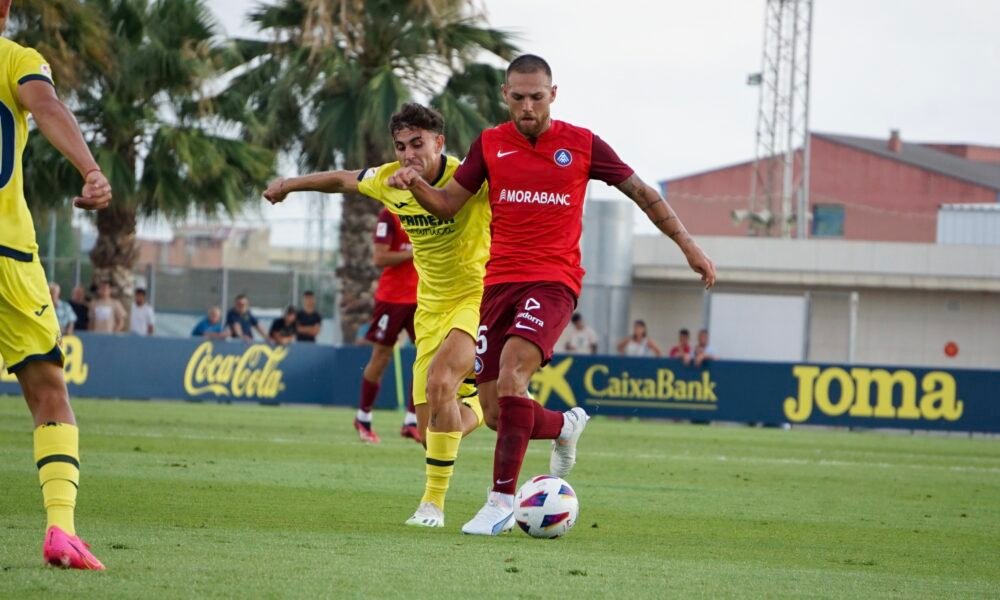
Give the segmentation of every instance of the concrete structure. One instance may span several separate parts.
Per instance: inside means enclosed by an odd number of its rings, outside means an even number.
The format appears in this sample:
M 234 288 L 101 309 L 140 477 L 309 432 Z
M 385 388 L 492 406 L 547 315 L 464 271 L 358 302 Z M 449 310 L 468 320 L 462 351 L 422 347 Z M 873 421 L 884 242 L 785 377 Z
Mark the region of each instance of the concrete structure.
M 852 240 L 930 242 L 935 240 L 938 208 L 945 203 L 996 203 L 1000 198 L 1000 148 L 957 144 L 929 144 L 905 143 L 895 130 L 887 140 L 832 134 L 813 133 L 810 137 L 809 199 L 811 220 L 810 237 L 834 237 Z M 732 211 L 748 209 L 753 163 L 747 162 L 662 181 L 662 192 L 681 215 L 689 230 L 698 235 L 745 236 L 749 230 L 747 223 L 733 223 Z M 802 169 L 799 155 L 796 169 Z
M 729 292 L 811 295 L 808 357 L 810 361 L 843 362 L 850 358 L 851 297 L 856 291 L 858 299 L 854 359 L 859 363 L 988 368 L 1000 369 L 1000 246 L 952 246 L 928 244 L 746 238 L 699 236 L 699 242 L 717 264 L 719 275 L 718 291 Z M 636 236 L 634 250 L 631 318 L 645 318 L 653 338 L 666 348 L 673 344 L 679 328 L 697 329 L 704 321 L 705 292 L 672 242 L 662 236 Z M 943 349 L 950 341 L 958 345 L 958 355 L 949 358 Z

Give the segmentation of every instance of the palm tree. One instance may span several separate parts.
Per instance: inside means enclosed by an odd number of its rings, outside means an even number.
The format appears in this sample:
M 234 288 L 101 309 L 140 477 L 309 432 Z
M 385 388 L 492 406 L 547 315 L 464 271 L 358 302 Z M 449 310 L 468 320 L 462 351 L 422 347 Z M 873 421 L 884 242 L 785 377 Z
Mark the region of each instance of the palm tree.
M 193 211 L 209 216 L 238 212 L 273 172 L 274 152 L 240 138 L 240 116 L 230 111 L 224 116 L 211 101 L 205 87 L 224 74 L 227 65 L 233 63 L 231 47 L 218 37 L 216 22 L 202 0 L 84 0 L 84 8 L 103 19 L 102 27 L 109 32 L 113 58 L 103 63 L 86 62 L 88 78 L 75 89 L 71 102 L 98 160 L 112 184 L 115 196 L 112 206 L 96 214 L 98 237 L 91 255 L 95 278 L 108 278 L 127 301 L 131 297 L 133 268 L 137 255 L 135 240 L 137 218 L 145 216 L 185 217 Z M 32 199 L 65 198 L 79 188 L 79 176 L 36 134 L 26 161 L 26 194 Z M 20 32 L 26 39 L 31 32 Z
M 14 34 L 13 39 L 40 52 L 49 63 L 57 89 L 64 96 L 70 95 L 83 84 L 93 73 L 94 68 L 107 68 L 112 62 L 113 53 L 110 43 L 111 36 L 102 18 L 79 0 L 33 0 L 29 3 L 18 3 L 11 12 L 7 29 Z
M 508 34 L 486 27 L 484 15 L 469 0 L 282 0 L 274 5 L 258 5 L 249 17 L 268 40 L 238 40 L 237 45 L 246 69 L 217 100 L 220 106 L 238 113 L 248 109 L 256 117 L 246 130 L 252 140 L 297 156 L 300 168 L 311 171 L 338 168 L 356 169 L 393 160 L 392 145 L 386 129 L 389 117 L 404 102 L 415 96 L 429 99 L 447 118 L 450 150 L 462 152 L 483 128 L 504 119 L 506 114 L 499 91 L 503 72 L 475 61 L 483 51 L 508 60 L 517 52 Z M 341 323 L 343 340 L 353 340 L 360 325 L 371 316 L 373 283 L 379 274 L 371 260 L 370 233 L 380 206 L 368 199 L 354 195 L 344 195 L 340 235 Z

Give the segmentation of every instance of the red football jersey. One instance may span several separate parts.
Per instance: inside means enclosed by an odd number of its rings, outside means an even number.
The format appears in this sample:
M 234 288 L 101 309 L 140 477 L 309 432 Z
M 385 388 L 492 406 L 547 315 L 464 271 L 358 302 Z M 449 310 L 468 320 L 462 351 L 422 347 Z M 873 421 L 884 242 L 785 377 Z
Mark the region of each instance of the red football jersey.
M 589 130 L 553 119 L 550 126 L 533 144 L 517 130 L 512 121 L 482 132 L 454 177 L 465 189 L 475 191 L 488 178 L 492 212 L 490 257 L 487 267 L 485 285 L 515 282 L 547 281 L 562 283 L 579 295 L 584 271 L 581 266 L 580 243 L 584 202 L 589 179 L 597 179 L 616 186 L 634 173 L 609 146 Z
M 375 299 L 383 302 L 405 304 L 413 304 L 417 303 L 416 294 L 418 279 L 418 275 L 411 259 L 397 265 L 385 267 L 378 282 Z M 390 251 L 402 251 L 412 249 L 412 245 L 397 216 L 383 208 L 379 214 L 374 239 L 375 244 L 387 244 Z

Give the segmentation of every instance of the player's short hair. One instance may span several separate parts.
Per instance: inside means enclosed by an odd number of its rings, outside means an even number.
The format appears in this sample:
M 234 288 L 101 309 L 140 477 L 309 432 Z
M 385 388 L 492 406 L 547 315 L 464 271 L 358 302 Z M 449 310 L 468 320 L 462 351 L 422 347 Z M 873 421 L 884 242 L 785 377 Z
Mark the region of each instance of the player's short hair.
M 297 310 L 295 306 L 293 305 L 288 305 L 285 310 L 284 314 L 287 315 L 296 314 Z
M 134 293 L 138 295 L 139 294 L 146 295 L 146 290 L 142 287 L 139 287 L 135 288 Z
M 681 335 L 688 336 L 690 335 L 690 331 L 686 328 L 683 328 L 679 330 L 679 334 Z
M 571 320 L 572 323 L 576 323 L 583 319 L 582 315 L 578 312 L 577 313 L 573 313 Z
M 527 74 L 542 71 L 551 81 L 552 77 L 552 71 L 550 66 L 544 59 L 539 56 L 531 54 L 523 54 L 511 61 L 506 70 L 506 78 L 509 79 L 511 73 L 515 73 Z
M 248 295 L 240 293 L 242 294 L 239 294 L 235 297 L 234 302 L 239 302 L 240 300 L 247 299 L 247 296 Z
M 403 105 L 400 110 L 391 116 L 389 124 L 389 133 L 393 136 L 399 131 L 406 128 L 426 130 L 440 135 L 444 133 L 445 122 L 444 118 L 438 111 L 420 104 L 410 102 Z
M 313 291 L 311 290 L 307 290 L 303 292 L 302 296 L 305 297 L 314 297 L 315 295 Z

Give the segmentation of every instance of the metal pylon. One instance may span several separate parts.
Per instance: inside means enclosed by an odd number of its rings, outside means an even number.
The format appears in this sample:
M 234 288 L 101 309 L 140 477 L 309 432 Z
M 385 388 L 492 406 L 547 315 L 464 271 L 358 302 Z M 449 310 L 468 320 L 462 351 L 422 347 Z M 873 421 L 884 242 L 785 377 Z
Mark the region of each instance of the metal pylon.
M 813 0 L 766 0 L 764 42 L 761 73 L 751 76 L 749 83 L 760 86 L 756 134 L 755 158 L 751 186 L 750 203 L 751 231 L 757 235 L 771 236 L 779 232 L 782 237 L 789 237 L 794 223 L 798 238 L 808 237 L 809 101 L 812 17 Z

